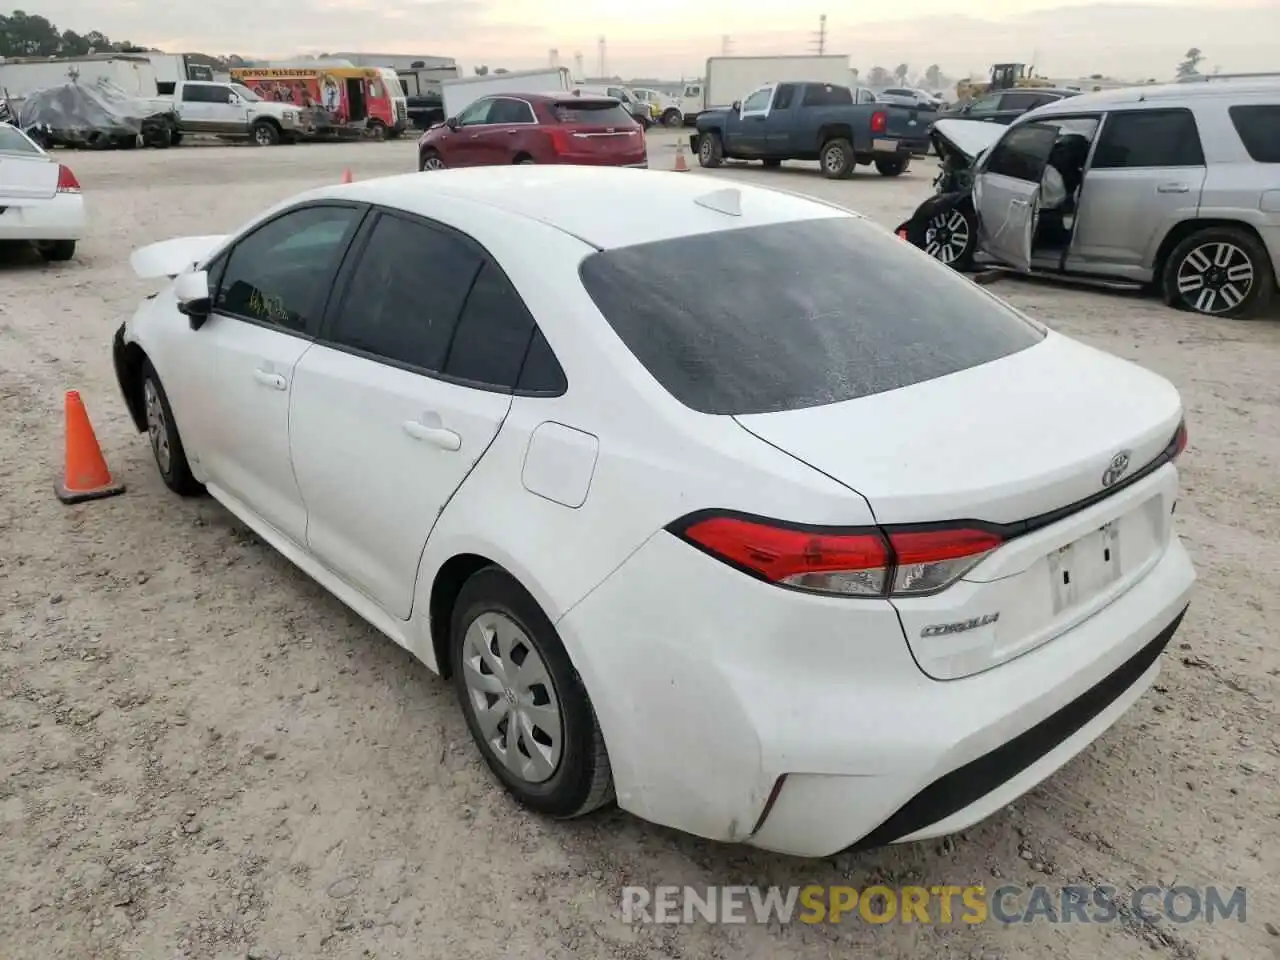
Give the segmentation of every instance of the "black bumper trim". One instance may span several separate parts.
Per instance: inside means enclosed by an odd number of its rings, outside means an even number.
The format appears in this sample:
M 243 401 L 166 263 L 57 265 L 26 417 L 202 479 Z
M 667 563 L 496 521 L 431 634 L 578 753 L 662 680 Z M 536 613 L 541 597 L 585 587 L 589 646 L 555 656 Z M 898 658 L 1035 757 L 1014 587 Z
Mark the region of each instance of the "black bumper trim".
M 1170 624 L 1136 654 L 1087 692 L 1023 733 L 992 751 L 942 776 L 913 797 L 877 828 L 843 852 L 856 852 L 890 844 L 949 817 L 997 789 L 1038 761 L 1089 723 L 1123 695 L 1158 659 L 1178 629 L 1186 613 L 1185 607 Z
M 137 394 L 130 391 L 129 387 L 138 372 L 130 367 L 124 336 L 125 324 L 122 323 L 114 334 L 112 345 L 112 358 L 118 385 L 131 419 L 139 432 L 144 432 L 146 428 L 145 414 L 138 402 Z

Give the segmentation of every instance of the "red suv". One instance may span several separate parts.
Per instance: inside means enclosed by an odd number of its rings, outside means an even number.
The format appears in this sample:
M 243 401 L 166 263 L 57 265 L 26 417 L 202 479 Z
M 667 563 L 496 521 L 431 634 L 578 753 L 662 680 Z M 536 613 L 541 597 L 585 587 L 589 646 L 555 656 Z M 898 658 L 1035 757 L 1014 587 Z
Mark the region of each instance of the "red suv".
M 425 132 L 418 141 L 419 170 L 526 163 L 648 167 L 644 132 L 618 100 L 606 97 L 565 94 L 495 94 L 476 100 L 457 115 Z

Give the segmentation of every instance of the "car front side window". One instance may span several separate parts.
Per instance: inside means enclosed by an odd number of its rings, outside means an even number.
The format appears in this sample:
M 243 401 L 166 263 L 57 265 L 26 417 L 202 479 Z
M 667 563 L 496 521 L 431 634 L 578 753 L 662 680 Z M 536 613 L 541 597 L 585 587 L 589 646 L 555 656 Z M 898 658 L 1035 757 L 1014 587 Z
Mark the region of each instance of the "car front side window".
M 489 116 L 494 104 L 494 100 L 484 99 L 476 102 L 464 109 L 458 116 L 459 126 L 465 126 L 485 124 L 489 122 Z
M 973 102 L 968 112 L 972 115 L 981 115 L 992 114 L 998 111 L 1001 100 L 1000 96 L 993 96 L 983 98 Z
M 316 334 L 335 271 L 364 212 L 353 206 L 316 205 L 290 211 L 261 226 L 239 241 L 230 252 L 215 291 L 214 308 L 217 312 L 311 337 Z
M 762 112 L 768 109 L 772 93 L 772 88 L 766 88 L 754 92 L 743 102 L 742 109 L 742 113 Z

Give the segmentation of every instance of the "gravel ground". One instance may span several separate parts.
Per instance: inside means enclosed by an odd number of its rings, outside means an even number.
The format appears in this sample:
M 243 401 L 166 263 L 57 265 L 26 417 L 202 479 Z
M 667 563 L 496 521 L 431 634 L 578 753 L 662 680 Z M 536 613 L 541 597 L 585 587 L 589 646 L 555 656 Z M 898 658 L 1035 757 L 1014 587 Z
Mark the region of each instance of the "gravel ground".
M 133 279 L 126 260 L 131 248 L 171 236 L 228 231 L 265 205 L 314 185 L 413 169 L 412 143 L 68 154 L 92 204 L 94 226 L 75 263 L 53 266 L 21 258 L 0 263 L 0 583 L 7 601 L 0 615 L 0 856 L 9 891 L 0 919 L 0 953 L 9 958 L 225 957 L 672 958 L 1080 958 L 1280 956 L 1279 655 L 1265 625 L 1280 619 L 1280 323 L 1194 319 L 1142 298 L 1005 279 L 992 288 L 1057 329 L 1152 367 L 1179 385 L 1190 415 L 1180 526 L 1202 576 L 1198 594 L 1155 688 L 1100 741 L 1033 793 L 959 837 L 811 863 L 694 840 L 611 811 L 574 823 L 545 822 L 516 809 L 484 773 L 448 687 L 264 546 L 213 501 L 182 501 L 165 491 L 116 391 L 109 354 L 110 335 L 150 287 Z M 873 884 L 1065 883 L 1243 885 L 1249 889 L 1246 923 L 1152 924 L 1132 916 L 1110 926 L 925 927 L 909 925 L 629 927 L 619 916 L 620 887 L 627 884 Z M 772 184 L 842 202 L 892 226 L 928 192 L 931 161 L 895 181 L 865 173 L 831 184 L 811 169 L 727 169 L 716 175 Z M 68 508 L 51 491 L 60 466 L 62 391 L 80 389 L 125 497 Z M 670 136 L 652 148 L 655 167 L 673 158 Z

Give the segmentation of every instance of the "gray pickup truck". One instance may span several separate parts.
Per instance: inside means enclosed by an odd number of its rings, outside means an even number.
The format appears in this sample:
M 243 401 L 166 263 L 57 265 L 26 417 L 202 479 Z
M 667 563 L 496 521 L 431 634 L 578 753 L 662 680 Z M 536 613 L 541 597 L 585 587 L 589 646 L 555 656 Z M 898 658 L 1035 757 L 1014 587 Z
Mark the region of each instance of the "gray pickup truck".
M 861 102 L 848 87 L 824 83 L 774 83 L 753 91 L 730 109 L 705 111 L 698 115 L 690 144 L 703 167 L 718 167 L 724 159 L 759 160 L 774 168 L 785 160 L 818 160 L 824 176 L 833 179 L 848 178 L 856 165 L 874 165 L 883 176 L 898 176 L 908 168 L 912 155 L 925 155 L 929 148 L 928 132 L 935 115 L 929 110 L 880 102 Z

